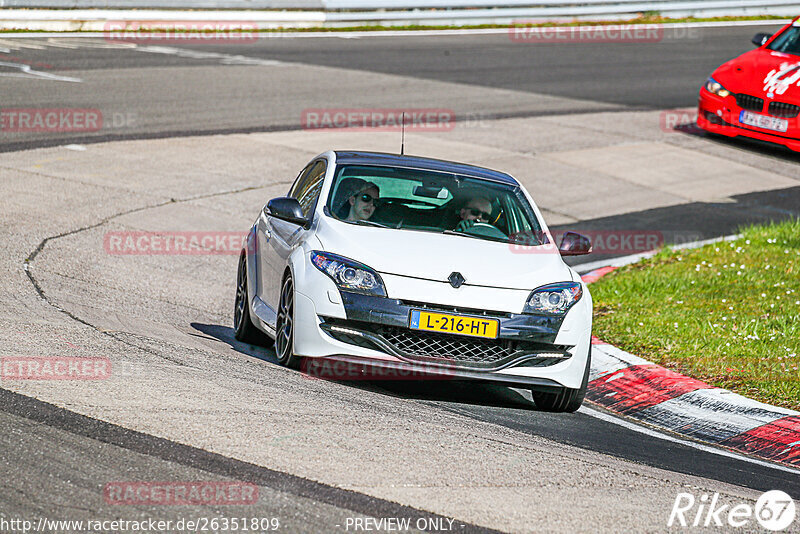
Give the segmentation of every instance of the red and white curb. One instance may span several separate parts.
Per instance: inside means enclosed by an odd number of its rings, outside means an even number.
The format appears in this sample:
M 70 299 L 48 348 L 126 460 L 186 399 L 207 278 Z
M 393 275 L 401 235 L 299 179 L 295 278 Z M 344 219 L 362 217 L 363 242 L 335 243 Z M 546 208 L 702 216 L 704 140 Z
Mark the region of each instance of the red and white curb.
M 586 399 L 608 410 L 644 423 L 696 440 L 720 446 L 760 458 L 800 468 L 800 412 L 768 405 L 680 374 L 633 355 L 593 337 L 592 363 Z M 613 270 L 617 266 L 604 266 L 581 276 L 584 282 L 591 283 Z

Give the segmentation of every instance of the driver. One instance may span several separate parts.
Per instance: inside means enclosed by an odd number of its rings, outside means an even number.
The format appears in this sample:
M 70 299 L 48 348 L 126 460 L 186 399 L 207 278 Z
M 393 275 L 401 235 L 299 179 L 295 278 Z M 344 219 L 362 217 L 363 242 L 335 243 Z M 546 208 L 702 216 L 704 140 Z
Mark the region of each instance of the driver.
M 348 200 L 349 206 L 349 211 L 346 220 L 350 221 L 369 220 L 374 212 L 379 200 L 379 190 L 378 186 L 371 182 L 366 182 L 359 190 L 350 196 Z
M 481 223 L 488 224 L 491 219 L 492 205 L 489 198 L 482 196 L 476 196 L 471 198 L 459 212 L 460 220 L 454 230 L 464 232 L 476 223 Z

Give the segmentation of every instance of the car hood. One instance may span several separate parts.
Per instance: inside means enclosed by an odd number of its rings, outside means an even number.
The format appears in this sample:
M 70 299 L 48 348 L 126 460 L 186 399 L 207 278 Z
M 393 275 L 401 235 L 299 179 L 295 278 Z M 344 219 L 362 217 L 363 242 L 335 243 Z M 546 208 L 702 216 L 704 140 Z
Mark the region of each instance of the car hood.
M 763 98 L 764 96 L 794 103 L 800 102 L 800 56 L 792 55 L 759 48 L 748 52 L 721 65 L 711 76 L 727 89 L 735 93 L 744 93 Z M 769 97 L 766 93 L 772 93 L 774 97 Z
M 398 230 L 355 225 L 321 217 L 316 234 L 326 251 L 341 255 L 362 263 L 381 273 L 445 282 L 453 272 L 459 272 L 464 277 L 466 285 L 529 290 L 545 284 L 573 279 L 571 272 L 553 246 L 525 247 L 461 236 L 409 230 Z

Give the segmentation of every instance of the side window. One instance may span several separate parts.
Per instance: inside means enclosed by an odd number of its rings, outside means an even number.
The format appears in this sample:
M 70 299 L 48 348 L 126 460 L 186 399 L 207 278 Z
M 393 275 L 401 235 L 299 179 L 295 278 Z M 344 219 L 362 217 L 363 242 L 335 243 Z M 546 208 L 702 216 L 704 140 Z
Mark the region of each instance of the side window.
M 326 161 L 319 160 L 314 162 L 306 168 L 297 180 L 290 191 L 288 197 L 295 198 L 299 201 L 304 216 L 309 217 L 316 204 L 321 190 L 326 169 Z
M 292 198 L 296 198 L 295 193 L 301 184 L 308 175 L 311 170 L 317 162 L 314 161 L 301 170 L 295 179 L 287 195 L 287 196 Z

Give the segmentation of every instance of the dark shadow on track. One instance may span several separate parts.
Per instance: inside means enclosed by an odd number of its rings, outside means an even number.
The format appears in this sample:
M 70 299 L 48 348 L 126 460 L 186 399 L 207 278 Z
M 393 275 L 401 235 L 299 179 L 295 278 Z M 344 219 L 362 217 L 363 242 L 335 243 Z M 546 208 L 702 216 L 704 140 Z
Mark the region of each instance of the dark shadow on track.
M 196 337 L 207 338 L 212 338 L 226 343 L 235 351 L 264 361 L 272 364 L 279 365 L 274 349 L 272 345 L 268 346 L 255 345 L 235 340 L 233 328 L 221 325 L 197 323 L 194 322 L 189 325 L 199 332 L 205 334 L 205 337 L 195 333 Z M 270 341 L 265 336 L 265 340 Z
M 800 217 L 800 186 L 731 196 L 729 202 L 696 202 L 588 220 L 552 227 L 551 231 L 556 235 L 568 230 L 587 233 L 598 232 L 603 237 L 616 233 L 627 235 L 637 232 L 643 232 L 659 238 L 658 245 L 671 245 L 735 234 L 744 226 Z M 615 249 L 595 247 L 595 252 L 589 255 L 565 259 L 571 266 L 648 251 L 648 247 L 637 247 L 631 240 L 632 245 L 627 247 L 621 246 Z
M 736 137 L 729 137 L 712 134 L 705 134 L 704 137 L 709 140 L 718 144 L 741 150 L 792 163 L 800 164 L 800 154 L 791 150 L 785 146 L 755 139 L 740 136 Z
M 800 153 L 793 151 L 782 145 L 741 136 L 735 137 L 729 137 L 708 132 L 699 128 L 695 122 L 684 122 L 673 127 L 673 131 L 684 134 L 705 139 L 714 143 L 732 148 L 757 154 L 792 163 L 800 164 Z
M 479 406 L 486 407 L 521 409 L 527 411 L 537 411 L 536 406 L 518 391 L 509 387 L 472 381 L 440 380 L 417 380 L 407 380 L 337 381 L 346 386 L 367 390 L 391 396 L 435 403 Z
M 309 376 L 314 379 L 333 381 L 351 387 L 403 398 L 436 402 L 527 409 L 535 409 L 535 405 L 517 391 L 506 387 L 472 381 L 442 380 L 362 380 L 358 379 L 346 380 L 335 380 L 331 378 Z M 222 325 L 191 323 L 191 327 L 206 335 L 201 337 L 209 337 L 226 343 L 234 350 L 242 354 L 256 358 L 272 364 L 279 365 L 273 348 L 244 343 L 235 339 L 232 328 Z

